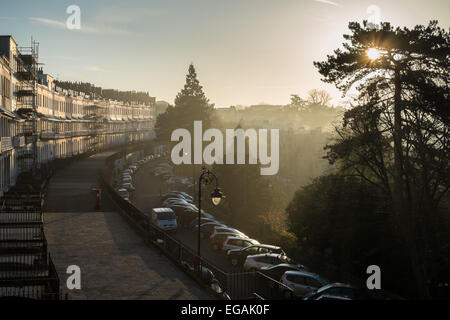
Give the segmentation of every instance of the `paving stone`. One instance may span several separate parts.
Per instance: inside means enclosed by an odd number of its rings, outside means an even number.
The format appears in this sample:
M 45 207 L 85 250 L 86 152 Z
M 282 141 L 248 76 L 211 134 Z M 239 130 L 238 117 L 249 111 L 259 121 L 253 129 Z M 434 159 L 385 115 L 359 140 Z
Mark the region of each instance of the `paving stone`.
M 63 296 L 68 293 L 70 299 L 211 299 L 211 297 L 191 279 L 175 266 L 172 262 L 149 247 L 143 241 L 119 214 L 113 204 L 103 197 L 101 211 L 94 211 L 94 197 L 90 187 L 97 185 L 96 176 L 97 170 L 102 167 L 105 158 L 112 153 L 102 153 L 75 163 L 68 167 L 57 172 L 50 182 L 47 194 L 44 218 L 45 228 L 50 253 L 60 276 Z M 67 290 L 66 285 L 67 276 L 66 268 L 73 264 L 81 268 L 81 290 Z

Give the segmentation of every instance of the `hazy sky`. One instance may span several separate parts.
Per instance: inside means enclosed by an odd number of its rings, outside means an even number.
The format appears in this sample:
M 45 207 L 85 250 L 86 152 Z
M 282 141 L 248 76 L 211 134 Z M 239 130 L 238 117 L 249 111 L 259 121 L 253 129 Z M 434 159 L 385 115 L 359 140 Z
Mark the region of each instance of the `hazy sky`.
M 261 102 L 282 104 L 289 103 L 290 94 L 296 93 L 305 96 L 307 91 L 313 88 L 325 88 L 335 97 L 334 103 L 338 102 L 339 94 L 333 87 L 320 81 L 320 76 L 312 64 L 314 60 L 322 60 L 341 43 L 349 21 L 361 21 L 369 17 L 368 9 L 372 4 L 378 7 L 382 21 L 389 21 L 395 25 L 408 26 L 427 23 L 431 19 L 438 19 L 442 27 L 448 28 L 450 23 L 450 0 L 444 0 L 211 0 L 172 0 L 150 1 L 128 0 L 28 1 L 14 0 L 0 3 L 0 34 L 12 34 L 20 45 L 28 45 L 32 36 L 40 42 L 40 61 L 45 63 L 45 70 L 59 79 L 87 81 L 106 88 L 129 89 L 148 91 L 159 100 L 165 100 L 172 103 L 177 93 L 183 86 L 189 62 L 193 62 L 196 66 L 199 79 L 211 101 L 220 106 L 257 104 Z M 81 8 L 81 30 L 69 30 L 64 26 L 69 15 L 65 9 L 74 3 Z

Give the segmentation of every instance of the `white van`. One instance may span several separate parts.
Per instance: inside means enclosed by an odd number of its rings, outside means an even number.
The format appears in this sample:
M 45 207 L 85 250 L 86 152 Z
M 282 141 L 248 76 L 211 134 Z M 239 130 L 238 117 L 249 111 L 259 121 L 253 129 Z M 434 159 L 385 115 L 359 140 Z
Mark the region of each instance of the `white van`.
M 152 211 L 152 215 L 151 219 L 153 224 L 166 231 L 176 231 L 177 229 L 177 217 L 175 213 L 172 209 L 168 208 L 153 208 Z

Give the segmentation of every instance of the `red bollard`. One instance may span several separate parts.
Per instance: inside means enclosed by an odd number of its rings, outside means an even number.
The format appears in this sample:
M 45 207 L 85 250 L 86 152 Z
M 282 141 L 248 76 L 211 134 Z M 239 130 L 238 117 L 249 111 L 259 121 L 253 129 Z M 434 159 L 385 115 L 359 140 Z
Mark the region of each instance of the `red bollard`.
M 93 188 L 92 190 L 94 191 L 95 203 L 95 209 L 98 210 L 100 209 L 101 194 L 101 190 L 97 188 Z

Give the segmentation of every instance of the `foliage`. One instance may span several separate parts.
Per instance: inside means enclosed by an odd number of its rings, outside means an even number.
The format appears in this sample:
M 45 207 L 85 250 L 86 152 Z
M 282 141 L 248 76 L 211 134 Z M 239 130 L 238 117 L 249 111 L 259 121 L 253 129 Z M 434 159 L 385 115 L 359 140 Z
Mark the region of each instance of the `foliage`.
M 198 80 L 194 66 L 190 64 L 184 87 L 178 94 L 176 97 L 174 106 L 169 106 L 165 113 L 160 114 L 157 119 L 155 130 L 158 139 L 165 143 L 169 143 L 171 133 L 174 129 L 181 128 L 188 129 L 193 136 L 193 125 L 196 120 L 202 121 L 203 128 L 204 130 L 210 127 L 210 120 L 214 107 L 205 96 L 203 89 Z
M 385 228 L 397 228 L 407 252 L 418 296 L 429 297 L 431 285 L 443 280 L 439 275 L 450 266 L 440 264 L 442 259 L 432 253 L 441 252 L 442 245 L 436 239 L 442 216 L 442 200 L 448 198 L 450 170 L 448 162 L 449 156 L 449 76 L 450 34 L 437 26 L 437 22 L 433 21 L 427 26 L 417 26 L 413 29 L 392 27 L 389 23 L 384 23 L 377 29 L 354 22 L 348 25 L 352 33 L 345 36 L 344 50 L 338 49 L 323 62 L 314 62 L 326 82 L 333 83 L 345 93 L 355 85 L 360 92 L 355 107 L 345 113 L 343 125 L 337 128 L 337 139 L 327 147 L 329 162 L 338 164 L 342 175 L 349 177 L 357 177 L 377 190 L 383 197 L 384 210 L 390 213 L 391 218 Z M 377 50 L 378 56 L 372 58 L 367 54 L 369 50 Z

